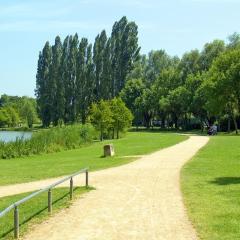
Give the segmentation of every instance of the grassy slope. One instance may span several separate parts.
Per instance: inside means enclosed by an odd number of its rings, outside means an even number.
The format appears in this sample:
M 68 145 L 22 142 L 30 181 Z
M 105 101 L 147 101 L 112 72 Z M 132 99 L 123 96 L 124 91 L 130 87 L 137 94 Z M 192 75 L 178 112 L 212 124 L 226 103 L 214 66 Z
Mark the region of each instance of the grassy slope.
M 140 133 L 136 132 L 131 132 L 124 138 L 117 140 L 108 141 L 95 143 L 89 146 L 78 149 L 55 153 L 7 160 L 0 160 L 0 185 L 12 184 L 60 176 L 62 175 L 69 174 L 86 167 L 90 167 L 90 170 L 96 170 L 115 166 L 127 163 L 133 160 L 135 158 L 123 158 L 123 156 L 137 155 L 146 154 L 168 146 L 173 145 L 183 140 L 187 139 L 187 137 L 169 133 L 155 133 L 144 132 Z M 102 158 L 103 150 L 103 145 L 109 142 L 113 143 L 115 148 L 116 156 L 112 158 Z
M 235 136 L 219 136 L 211 138 L 211 139 L 209 144 L 205 147 L 183 168 L 181 180 L 183 193 L 190 217 L 201 239 L 206 240 L 230 240 L 240 239 L 240 224 L 239 220 L 240 212 L 240 138 Z
M 47 206 L 47 193 L 44 193 L 36 197 L 23 204 L 19 207 L 20 227 L 20 232 L 21 236 L 29 230 L 29 226 L 40 223 L 44 220 L 49 217 Z M 68 207 L 72 204 L 69 200 L 69 188 L 58 188 L 53 190 L 53 214 L 57 213 L 62 207 Z M 13 210 L 7 214 L 7 215 L 0 219 L 0 239 L 13 239 Z M 0 210 L 1 210 L 9 206 L 9 204 L 15 202 L 28 195 L 30 193 L 26 193 L 8 197 L 0 198 Z M 82 194 L 92 189 L 90 188 L 86 189 L 85 187 L 79 187 L 74 190 L 74 199 Z

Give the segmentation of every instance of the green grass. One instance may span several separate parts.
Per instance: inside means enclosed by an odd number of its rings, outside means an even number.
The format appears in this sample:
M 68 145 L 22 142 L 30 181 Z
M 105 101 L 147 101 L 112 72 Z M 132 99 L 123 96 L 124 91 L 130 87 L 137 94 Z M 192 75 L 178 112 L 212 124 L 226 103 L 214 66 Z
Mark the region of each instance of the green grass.
M 92 145 L 73 150 L 71 150 L 55 153 L 39 155 L 28 157 L 10 159 L 6 160 L 2 159 L 0 161 L 0 185 L 4 185 L 17 183 L 26 182 L 60 176 L 72 173 L 85 167 L 89 167 L 91 171 L 106 168 L 112 167 L 127 163 L 135 159 L 132 157 L 125 157 L 123 156 L 139 155 L 146 154 L 170 146 L 187 139 L 187 137 L 171 133 L 145 132 L 130 132 L 123 139 L 100 142 L 97 142 Z M 103 153 L 103 145 L 107 143 L 113 143 L 115 148 L 116 156 L 112 158 L 105 158 L 101 157 Z
M 181 179 L 182 187 L 185 203 L 187 207 L 190 218 L 199 235 L 200 239 L 207 240 L 235 240 L 240 239 L 240 154 L 240 138 L 236 136 L 219 136 L 215 137 L 212 137 L 208 145 L 201 150 L 182 170 Z
M 24 235 L 29 229 L 32 225 L 41 223 L 49 217 L 47 206 L 47 192 L 38 196 L 19 206 L 20 228 L 20 236 Z M 61 208 L 65 207 L 65 208 L 70 206 L 72 202 L 69 199 L 69 188 L 58 188 L 52 190 L 53 196 L 53 215 L 58 212 Z M 8 240 L 9 239 L 13 239 L 13 210 L 6 215 L 0 219 L 0 239 Z M 0 211 L 7 207 L 12 203 L 17 201 L 30 194 L 31 193 L 26 193 L 18 195 L 0 198 Z M 87 189 L 84 187 L 77 187 L 74 191 L 74 195 L 73 200 L 92 189 L 91 187 Z

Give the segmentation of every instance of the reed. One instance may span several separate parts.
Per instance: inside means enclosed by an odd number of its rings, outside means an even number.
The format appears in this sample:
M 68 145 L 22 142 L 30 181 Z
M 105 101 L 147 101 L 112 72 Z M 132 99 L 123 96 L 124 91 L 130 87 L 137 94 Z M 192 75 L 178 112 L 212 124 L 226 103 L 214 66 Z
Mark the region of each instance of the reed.
M 37 132 L 34 132 L 31 139 L 25 140 L 22 138 L 18 138 L 13 142 L 4 143 L 6 142 L 0 142 L 0 159 L 8 159 L 18 157 L 38 154 L 45 153 L 57 152 L 63 150 L 74 149 L 90 143 L 97 137 L 97 133 L 93 126 L 89 124 L 81 125 L 71 125 L 63 127 L 59 127 L 41 130 Z

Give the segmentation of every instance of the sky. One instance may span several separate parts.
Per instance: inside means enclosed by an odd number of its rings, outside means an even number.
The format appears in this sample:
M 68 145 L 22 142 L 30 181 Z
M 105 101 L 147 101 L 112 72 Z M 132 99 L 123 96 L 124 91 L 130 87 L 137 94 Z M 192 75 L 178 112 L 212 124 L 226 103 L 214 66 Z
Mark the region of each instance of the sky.
M 47 40 L 53 43 L 56 36 L 58 35 L 63 38 L 70 34 L 78 33 L 79 37 L 87 37 L 92 43 L 97 34 L 104 29 L 110 34 L 113 23 L 118 20 L 123 16 L 127 16 L 130 21 L 135 21 L 139 28 L 139 44 L 141 47 L 141 53 L 145 54 L 152 50 L 165 49 L 168 54 L 181 56 L 185 52 L 196 48 L 201 50 L 205 43 L 217 39 L 227 40 L 228 36 L 235 32 L 240 32 L 240 0 L 70 0 L 43 0 L 39 1 L 35 0 L 0 0 L 0 94 L 34 96 L 38 55 Z

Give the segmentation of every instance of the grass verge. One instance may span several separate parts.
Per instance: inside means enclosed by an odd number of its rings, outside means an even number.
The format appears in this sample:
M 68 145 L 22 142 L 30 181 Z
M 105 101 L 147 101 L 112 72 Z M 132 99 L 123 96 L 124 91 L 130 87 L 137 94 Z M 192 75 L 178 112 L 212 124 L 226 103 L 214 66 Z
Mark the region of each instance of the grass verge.
M 211 138 L 210 141 L 191 161 L 186 164 L 182 170 L 181 179 L 182 189 L 186 206 L 191 220 L 198 233 L 200 239 L 205 240 L 225 240 L 229 239 L 234 240 L 240 239 L 240 222 L 239 224 L 240 209 L 240 138 L 236 136 L 217 136 Z
M 20 236 L 22 236 L 30 229 L 32 225 L 38 224 L 46 220 L 49 216 L 47 208 L 47 192 L 38 196 L 19 206 L 20 228 Z M 57 188 L 52 190 L 53 192 L 53 215 L 63 208 L 69 207 L 73 203 L 69 199 L 69 188 Z M 13 232 L 13 210 L 6 215 L 0 219 L 0 238 L 5 240 L 14 239 Z M 30 194 L 31 193 L 23 193 L 25 194 L 20 194 L 12 196 L 0 198 L 0 211 L 7 207 L 14 202 L 15 202 Z M 73 200 L 83 194 L 93 189 L 90 187 L 86 189 L 85 187 L 76 187 L 74 190 Z
M 97 142 L 91 145 L 77 149 L 54 153 L 20 158 L 8 159 L 0 159 L 0 185 L 4 185 L 25 182 L 61 176 L 72 173 L 83 168 L 88 167 L 92 170 L 97 170 L 116 166 L 128 163 L 137 158 L 132 156 L 147 154 L 152 152 L 175 144 L 188 138 L 187 136 L 183 136 L 171 133 L 147 132 L 130 132 L 125 137 L 118 140 L 114 140 L 101 142 Z M 116 156 L 111 158 L 102 158 L 103 150 L 103 145 L 108 143 L 113 143 L 115 148 Z M 124 157 L 129 156 L 131 157 Z

